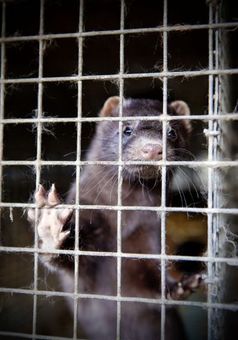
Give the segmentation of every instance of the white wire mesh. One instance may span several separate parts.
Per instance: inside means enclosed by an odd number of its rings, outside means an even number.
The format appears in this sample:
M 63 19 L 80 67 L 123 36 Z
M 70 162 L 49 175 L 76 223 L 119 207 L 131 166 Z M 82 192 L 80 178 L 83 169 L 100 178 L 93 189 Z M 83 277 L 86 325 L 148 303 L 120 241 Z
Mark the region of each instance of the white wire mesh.
M 212 318 L 214 309 L 223 310 L 238 311 L 237 303 L 220 303 L 214 297 L 213 290 L 215 277 L 214 264 L 226 263 L 238 267 L 238 259 L 225 257 L 218 253 L 213 239 L 219 229 L 219 216 L 238 214 L 238 208 L 223 208 L 216 204 L 218 197 L 217 179 L 215 175 L 215 169 L 237 167 L 238 161 L 219 158 L 217 154 L 218 142 L 220 132 L 218 122 L 238 120 L 238 114 L 219 110 L 218 85 L 218 78 L 222 76 L 238 75 L 238 68 L 229 69 L 222 67 L 218 59 L 218 54 L 214 55 L 219 47 L 218 34 L 217 30 L 237 28 L 238 22 L 219 22 L 218 7 L 214 8 L 213 4 L 209 4 L 209 24 L 190 25 L 168 25 L 168 17 L 167 0 L 164 1 L 163 26 L 151 28 L 129 29 L 124 29 L 125 15 L 125 0 L 121 0 L 120 29 L 115 30 L 84 32 L 83 25 L 84 1 L 80 0 L 79 13 L 79 24 L 77 33 L 44 34 L 44 0 L 41 0 L 39 35 L 5 37 L 5 12 L 6 4 L 2 2 L 2 36 L 0 40 L 1 48 L 0 141 L 3 146 L 3 131 L 4 125 L 29 123 L 37 125 L 37 152 L 35 160 L 3 160 L 3 147 L 0 151 L 0 179 L 2 183 L 2 170 L 4 166 L 22 165 L 35 167 L 36 179 L 36 189 L 40 182 L 41 170 L 42 166 L 66 166 L 71 165 L 76 167 L 76 188 L 80 188 L 80 167 L 84 165 L 111 164 L 118 166 L 118 193 L 117 204 L 109 206 L 101 205 L 80 205 L 80 191 L 76 189 L 76 199 L 75 204 L 67 205 L 61 204 L 56 208 L 69 207 L 75 209 L 75 235 L 79 235 L 79 215 L 81 209 L 110 210 L 117 212 L 117 252 L 103 252 L 83 251 L 79 249 L 78 237 L 75 237 L 75 245 L 74 250 L 55 250 L 51 253 L 70 255 L 74 255 L 74 293 L 42 290 L 38 286 L 38 256 L 45 251 L 38 247 L 38 235 L 35 231 L 34 247 L 18 247 L 0 246 L 0 251 L 4 253 L 29 253 L 34 254 L 34 280 L 32 289 L 10 288 L 0 287 L 0 293 L 13 293 L 33 295 L 33 307 L 32 334 L 0 331 L 0 336 L 19 337 L 38 339 L 51 339 L 51 337 L 37 334 L 37 305 L 39 296 L 59 296 L 71 298 L 74 302 L 73 339 L 77 339 L 78 335 L 78 299 L 97 299 L 113 301 L 117 302 L 117 339 L 120 339 L 121 302 L 138 302 L 159 304 L 161 308 L 161 339 L 165 339 L 166 307 L 171 305 L 176 306 L 194 306 L 208 309 L 208 339 L 213 339 L 213 323 Z M 129 117 L 122 117 L 122 110 L 124 91 L 124 80 L 129 79 L 149 78 L 147 77 L 162 79 L 163 83 L 163 115 L 157 118 L 153 117 L 141 117 L 141 120 L 161 120 L 163 125 L 163 157 L 161 162 L 143 162 L 143 164 L 154 164 L 162 166 L 161 206 L 157 207 L 126 206 L 122 205 L 122 167 L 127 164 L 136 164 L 136 162 L 122 161 L 122 122 Z M 196 256 L 166 255 L 166 212 L 192 212 L 206 214 L 208 218 L 208 228 L 207 235 L 208 245 L 207 256 Z M 206 208 L 174 207 L 166 207 L 166 167 L 173 165 L 184 165 L 192 168 L 203 167 L 208 170 L 208 199 Z M 166 122 L 180 119 L 199 120 L 208 122 L 208 129 L 206 133 L 208 140 L 208 159 L 203 161 L 166 161 Z M 122 252 L 121 219 L 122 211 L 133 210 L 156 211 L 161 215 L 161 254 L 142 254 Z M 208 290 L 206 302 L 192 301 L 179 301 L 167 300 L 165 292 L 165 274 L 167 262 L 172 260 L 195 261 L 201 261 L 207 264 L 208 270 Z M 181 71 L 168 71 L 168 32 L 184 32 L 192 30 L 208 30 L 208 36 L 209 64 L 208 69 Z M 181 76 L 185 78 L 207 76 L 209 81 L 208 104 L 208 113 L 203 115 L 195 115 L 188 117 L 167 115 L 168 79 Z M 161 298 L 124 297 L 121 293 L 121 262 L 122 258 L 141 259 L 159 259 L 161 264 Z M 119 121 L 119 160 L 109 162 L 87 161 L 81 161 L 81 131 L 83 122 L 97 122 L 102 120 Z M 151 32 L 163 33 L 163 70 L 159 72 L 126 73 L 124 65 L 124 37 L 128 34 L 139 34 Z M 117 261 L 117 296 L 78 293 L 78 268 L 80 255 L 114 257 Z M 120 68 L 118 74 L 95 75 L 83 75 L 83 39 L 87 37 L 104 36 L 115 35 L 120 37 Z M 86 80 L 115 80 L 119 82 L 120 112 L 119 117 L 82 117 L 82 82 Z M 73 161 L 48 161 L 42 159 L 42 127 L 44 123 L 59 123 L 70 122 L 77 124 L 77 159 Z M 49 77 L 43 76 L 43 50 L 45 41 L 59 38 L 78 38 L 78 74 L 71 76 Z M 77 118 L 70 118 L 44 117 L 42 106 L 43 88 L 44 84 L 50 82 L 73 82 L 78 84 Z M 5 75 L 5 47 L 9 42 L 37 41 L 39 45 L 39 68 L 37 77 L 8 79 Z M 5 86 L 25 83 L 34 83 L 38 85 L 38 93 L 37 116 L 33 118 L 4 118 L 4 96 Z M 0 190 L 0 208 L 37 208 L 31 203 L 3 202 Z M 63 337 L 53 337 L 57 339 L 67 339 Z M 137 119 L 131 116 L 130 120 Z

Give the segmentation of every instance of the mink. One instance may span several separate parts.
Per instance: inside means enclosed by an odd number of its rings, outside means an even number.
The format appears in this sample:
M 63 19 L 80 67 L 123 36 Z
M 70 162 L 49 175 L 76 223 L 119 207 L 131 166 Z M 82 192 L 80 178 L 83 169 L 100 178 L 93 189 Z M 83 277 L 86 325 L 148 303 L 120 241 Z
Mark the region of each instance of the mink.
M 161 203 L 161 166 L 150 164 L 140 164 L 141 161 L 161 161 L 163 151 L 162 120 L 141 120 L 139 116 L 157 117 L 162 114 L 163 106 L 159 100 L 141 99 L 123 99 L 122 117 L 137 117 L 139 119 L 123 120 L 121 131 L 121 155 L 122 161 L 135 161 L 135 164 L 124 164 L 121 173 L 121 205 L 132 208 L 121 211 L 121 252 L 129 254 L 161 254 L 160 213 L 141 209 L 132 206 L 149 207 L 159 207 Z M 34 196 L 39 209 L 37 225 L 39 245 L 46 252 L 41 255 L 42 262 L 50 269 L 58 272 L 64 289 L 74 285 L 74 256 L 50 254 L 50 249 L 74 249 L 75 239 L 75 214 L 72 209 L 56 207 L 62 202 L 53 184 L 48 194 L 41 184 Z M 117 252 L 117 212 L 112 209 L 79 209 L 79 249 L 84 251 L 105 252 Z M 161 295 L 161 276 L 160 261 L 155 259 L 136 259 L 121 257 L 121 297 L 126 297 L 159 299 Z M 114 164 L 85 165 L 80 176 L 79 201 L 80 205 L 116 206 L 118 202 L 118 166 Z M 121 340 L 160 339 L 161 305 L 147 301 L 121 301 L 121 321 L 120 336 Z M 79 293 L 97 294 L 116 297 L 118 292 L 117 281 L 117 258 L 112 256 L 92 256 L 80 255 L 78 273 Z M 81 298 L 78 302 L 78 320 L 87 337 L 93 340 L 107 340 L 116 339 L 117 317 L 117 307 L 116 298 L 112 301 L 101 299 Z M 97 123 L 96 131 L 86 156 L 87 161 L 119 161 L 119 122 L 115 120 L 103 120 Z M 191 129 L 190 121 L 186 118 L 181 120 L 172 120 L 166 123 L 166 160 L 184 160 L 184 151 L 187 146 Z M 179 298 L 199 284 L 200 278 L 197 274 L 180 282 L 175 282 L 166 270 L 166 297 Z M 165 325 L 166 339 L 185 339 L 182 323 L 175 310 L 166 306 L 166 321 Z M 100 117 L 119 117 L 119 97 L 109 97 L 100 112 Z M 190 109 L 184 101 L 174 101 L 167 106 L 167 115 L 190 115 Z M 75 204 L 76 186 L 74 182 L 65 203 Z M 173 171 L 166 171 L 168 200 L 170 196 L 170 185 Z M 35 210 L 28 210 L 29 221 L 35 221 Z

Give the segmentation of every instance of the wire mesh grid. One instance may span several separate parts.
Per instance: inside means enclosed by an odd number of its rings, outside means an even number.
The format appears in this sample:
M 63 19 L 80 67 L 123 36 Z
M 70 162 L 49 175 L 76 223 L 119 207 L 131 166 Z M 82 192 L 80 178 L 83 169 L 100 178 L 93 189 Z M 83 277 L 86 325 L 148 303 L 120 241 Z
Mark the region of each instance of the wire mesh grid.
M 38 233 L 35 225 L 34 247 L 26 247 L 0 246 L 0 252 L 5 253 L 28 253 L 34 255 L 34 279 L 32 289 L 11 288 L 1 287 L 0 293 L 15 293 L 33 296 L 32 334 L 1 331 L 0 336 L 11 336 L 36 339 L 51 339 L 51 336 L 37 334 L 37 305 L 39 296 L 54 296 L 71 298 L 73 302 L 73 339 L 78 339 L 78 299 L 94 299 L 115 301 L 117 305 L 117 326 L 116 339 L 120 339 L 121 309 L 121 302 L 136 302 L 157 304 L 161 306 L 161 339 L 165 339 L 166 306 L 192 306 L 206 308 L 208 317 L 208 339 L 214 339 L 214 311 L 238 311 L 237 303 L 223 303 L 214 293 L 215 279 L 220 276 L 220 264 L 238 265 L 238 258 L 229 258 L 221 254 L 222 239 L 218 247 L 216 238 L 220 231 L 223 215 L 238 215 L 238 208 L 222 207 L 218 202 L 222 199 L 218 184 L 219 180 L 216 170 L 229 168 L 238 166 L 238 160 L 228 160 L 219 153 L 222 122 L 238 120 L 238 114 L 228 111 L 220 105 L 222 98 L 221 88 L 222 84 L 221 77 L 238 74 L 238 68 L 226 68 L 221 64 L 218 53 L 222 43 L 218 36 L 222 30 L 237 28 L 238 22 L 220 22 L 219 5 L 215 5 L 211 2 L 208 6 L 209 16 L 209 24 L 175 25 L 168 25 L 168 15 L 167 0 L 163 0 L 163 26 L 151 28 L 129 29 L 125 28 L 125 7 L 124 0 L 120 0 L 120 26 L 119 30 L 95 31 L 84 32 L 84 1 L 80 0 L 78 33 L 66 33 L 44 34 L 44 0 L 40 0 L 40 26 L 38 35 L 18 36 L 5 36 L 5 11 L 8 4 L 2 1 L 2 19 L 1 54 L 0 131 L 1 145 L 3 145 L 4 125 L 30 123 L 37 126 L 36 160 L 4 160 L 2 147 L 0 151 L 0 179 L 3 180 L 3 167 L 8 166 L 22 165 L 35 167 L 35 187 L 38 188 L 41 180 L 41 167 L 46 166 L 67 166 L 71 165 L 76 167 L 76 199 L 74 204 L 68 205 L 61 204 L 56 208 L 69 207 L 75 209 L 75 235 L 79 235 L 79 214 L 82 209 L 106 210 L 117 211 L 117 250 L 109 252 L 81 251 L 79 245 L 79 238 L 75 237 L 75 250 L 58 249 L 50 251 L 55 254 L 74 255 L 74 293 L 55 291 L 41 290 L 38 285 L 38 258 L 45 251 L 38 247 Z M 162 160 L 152 163 L 162 167 L 161 205 L 157 207 L 131 206 L 122 205 L 122 169 L 126 164 L 133 165 L 137 162 L 122 160 L 122 123 L 129 118 L 122 116 L 122 111 L 124 92 L 124 80 L 129 79 L 149 78 L 148 77 L 161 79 L 163 83 L 163 114 L 158 117 L 140 117 L 141 120 L 161 120 L 163 128 L 163 145 Z M 203 256 L 192 256 L 172 255 L 166 254 L 166 216 L 167 212 L 190 212 L 207 214 L 207 254 Z M 167 161 L 166 156 L 166 125 L 168 121 L 184 119 L 206 121 L 209 128 L 205 131 L 208 142 L 208 159 L 201 161 Z M 167 207 L 166 202 L 166 168 L 174 165 L 183 165 L 194 168 L 199 167 L 205 168 L 208 172 L 207 185 L 207 208 L 179 207 Z M 161 254 L 148 254 L 126 253 L 122 251 L 122 231 L 121 219 L 122 212 L 128 210 L 157 211 L 161 217 Z M 184 300 L 180 301 L 166 299 L 166 286 L 165 279 L 167 262 L 172 260 L 195 261 L 201 261 L 207 264 L 207 279 L 208 285 L 207 298 L 206 302 Z M 208 31 L 208 68 L 203 70 L 173 71 L 168 70 L 168 32 L 182 32 L 204 29 Z M 208 76 L 208 113 L 186 117 L 182 116 L 172 116 L 167 114 L 168 94 L 168 80 L 180 76 L 187 78 L 204 76 Z M 116 205 L 80 205 L 80 166 L 96 164 L 112 164 L 118 166 L 118 196 Z M 161 264 L 161 294 L 160 298 L 125 297 L 121 295 L 122 265 L 122 259 L 158 259 Z M 82 123 L 88 122 L 106 121 L 119 121 L 119 157 L 117 161 L 106 162 L 92 161 L 82 161 L 81 156 L 81 141 Z M 125 35 L 130 34 L 140 34 L 149 32 L 161 33 L 163 38 L 163 70 L 158 72 L 125 73 L 124 62 Z M 78 289 L 79 271 L 79 255 L 106 257 L 116 258 L 117 264 L 117 292 L 116 296 L 80 293 Z M 85 37 L 105 36 L 118 36 L 120 43 L 120 65 L 118 74 L 88 75 L 83 75 L 83 41 Z M 119 85 L 120 108 L 119 117 L 82 117 L 82 82 L 88 80 L 116 80 Z M 77 127 L 77 157 L 75 161 L 48 161 L 42 159 L 42 128 L 44 123 L 57 123 L 68 122 L 75 123 Z M 61 38 L 76 38 L 78 42 L 78 71 L 76 75 L 60 77 L 44 77 L 43 72 L 43 61 L 44 45 L 46 41 Z M 77 117 L 72 118 L 45 117 L 42 109 L 43 85 L 51 82 L 75 82 L 77 86 Z M 5 71 L 6 47 L 10 42 L 35 41 L 39 44 L 38 67 L 38 76 L 29 78 L 8 78 Z M 33 83 L 38 85 L 37 114 L 34 118 L 4 118 L 4 107 L 5 85 Z M 36 217 L 40 210 L 32 203 L 3 202 L 0 190 L 0 208 L 36 208 Z M 142 164 L 152 164 L 150 161 Z M 137 119 L 131 116 L 130 120 Z

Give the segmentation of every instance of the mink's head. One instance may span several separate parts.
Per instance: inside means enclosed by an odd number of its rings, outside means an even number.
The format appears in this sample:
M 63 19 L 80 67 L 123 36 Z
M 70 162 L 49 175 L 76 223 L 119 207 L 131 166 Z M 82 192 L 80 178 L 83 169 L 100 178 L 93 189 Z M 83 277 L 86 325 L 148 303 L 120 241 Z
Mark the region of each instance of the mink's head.
M 162 121 L 149 118 L 149 120 L 141 120 L 140 116 L 157 117 L 161 115 L 163 110 L 163 105 L 159 100 L 141 99 L 124 99 L 123 102 L 122 116 L 129 119 L 122 122 L 122 161 L 134 161 L 139 163 L 131 165 L 128 164 L 123 166 L 123 177 L 146 179 L 157 179 L 161 172 L 161 167 L 157 165 L 140 165 L 140 162 L 154 161 L 158 161 L 162 160 L 163 140 L 163 126 Z M 118 161 L 119 156 L 119 125 L 118 121 L 103 121 L 98 124 L 95 144 L 96 156 L 98 160 L 111 161 Z M 166 123 L 166 139 L 167 143 L 166 158 L 168 161 L 183 160 L 186 153 L 186 148 L 191 130 L 190 120 L 185 119 L 180 120 L 171 120 Z M 119 97 L 110 97 L 105 103 L 100 113 L 101 117 L 119 117 Z M 188 105 L 182 101 L 174 101 L 168 105 L 167 110 L 168 115 L 173 115 L 185 116 L 191 114 Z M 138 119 L 133 120 L 128 117 L 138 117 Z

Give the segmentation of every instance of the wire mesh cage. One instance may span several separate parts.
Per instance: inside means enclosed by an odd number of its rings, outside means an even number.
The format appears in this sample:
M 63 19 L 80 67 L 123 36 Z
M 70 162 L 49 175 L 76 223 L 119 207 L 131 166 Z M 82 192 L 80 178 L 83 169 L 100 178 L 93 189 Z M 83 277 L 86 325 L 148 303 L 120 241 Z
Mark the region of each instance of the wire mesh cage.
M 236 3 L 231 1 L 199 1 L 195 2 L 163 0 L 159 1 L 129 0 L 58 0 L 16 1 L 1 1 L 1 25 L 0 136 L 1 140 L 0 157 L 1 257 L 0 280 L 0 338 L 61 339 L 140 339 L 148 338 L 175 339 L 230 339 L 237 321 L 237 200 L 237 93 L 237 28 Z M 125 116 L 124 111 L 134 98 L 159 100 L 162 108 L 159 117 L 142 112 L 139 119 L 147 124 L 161 124 L 161 160 L 144 162 L 144 167 L 153 165 L 160 168 L 159 202 L 136 200 L 134 195 L 131 204 L 123 196 L 125 167 L 136 166 L 137 161 L 124 159 L 123 131 L 125 122 L 138 122 L 138 116 Z M 40 183 L 49 191 L 53 182 L 64 199 L 52 208 L 61 214 L 63 208 L 74 210 L 73 246 L 44 249 L 38 223 L 43 210 L 34 201 L 34 191 L 39 192 Z M 90 146 L 99 125 L 112 121 L 118 132 L 111 143 L 117 150 L 116 159 L 94 159 Z M 169 159 L 168 126 L 177 123 L 192 125 L 190 145 L 178 158 Z M 90 236 L 82 229 L 83 214 L 89 214 L 92 221 L 102 224 L 101 215 L 105 214 L 115 227 L 110 235 L 110 246 L 106 246 L 95 226 L 90 221 L 90 230 L 97 235 L 97 245 L 84 249 L 81 243 Z M 167 293 L 167 278 L 168 272 L 179 287 L 181 278 L 199 275 L 202 280 L 201 287 L 187 297 L 174 298 Z M 150 218 L 156 215 L 159 219 L 156 237 L 158 245 L 157 251 L 147 250 L 142 231 L 150 223 Z M 117 98 L 118 110 L 117 115 L 97 115 L 108 97 Z M 169 108 L 177 99 L 189 103 L 191 115 L 170 113 Z M 103 269 L 98 282 L 93 275 L 89 285 L 81 281 L 81 272 L 86 269 L 93 274 L 101 264 Z M 99 166 L 104 170 L 98 173 L 98 183 L 92 182 L 85 190 L 83 179 L 96 171 Z M 129 225 L 140 218 L 141 230 L 125 231 L 127 216 L 134 213 Z M 49 252 L 68 266 L 47 266 L 44 262 Z M 129 285 L 140 284 L 145 276 L 149 280 L 151 289 L 128 289 Z M 107 166 L 116 167 L 116 174 L 111 182 L 104 176 Z M 27 219 L 29 208 L 34 212 L 33 229 Z M 142 333 L 143 326 L 150 317 L 150 333 Z M 91 196 L 95 186 L 100 188 L 90 202 L 82 199 Z M 159 274 L 156 278 L 150 274 L 153 266 Z M 143 317 L 129 319 L 138 310 Z M 138 329 L 137 335 L 128 332 L 134 328 Z M 102 191 L 106 193 L 107 200 L 102 199 Z M 131 236 L 133 246 L 127 246 Z M 106 334 L 109 322 L 111 331 Z M 173 175 L 170 181 L 168 172 Z

